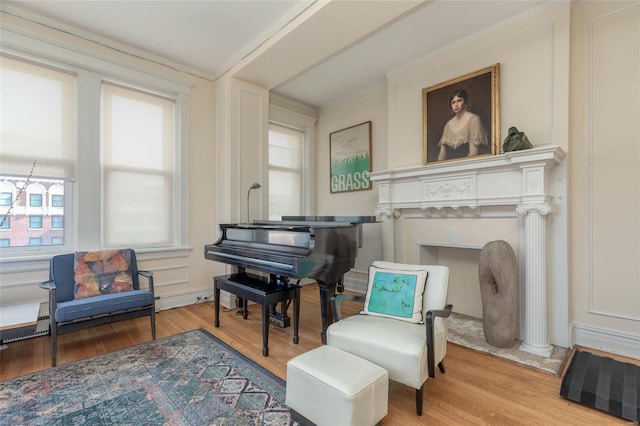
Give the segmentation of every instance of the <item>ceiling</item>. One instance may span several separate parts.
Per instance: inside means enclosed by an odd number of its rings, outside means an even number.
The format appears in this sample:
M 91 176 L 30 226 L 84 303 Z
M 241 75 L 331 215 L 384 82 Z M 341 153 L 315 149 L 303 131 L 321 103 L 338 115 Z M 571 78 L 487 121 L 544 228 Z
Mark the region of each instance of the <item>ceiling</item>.
M 328 2 L 308 0 L 218 0 L 64 1 L 5 1 L 0 4 L 2 10 L 97 42 L 139 56 L 206 78 L 215 80 L 276 39 L 279 30 L 324 6 Z M 291 68 L 296 73 L 281 81 L 259 82 L 274 92 L 313 107 L 320 108 L 338 99 L 358 92 L 385 80 L 387 72 L 440 49 L 539 5 L 546 1 L 512 0 L 451 0 L 429 1 L 403 0 L 333 0 L 338 5 L 349 6 L 347 19 L 356 26 L 375 9 L 379 10 L 384 5 L 395 8 L 386 22 L 376 21 L 377 29 L 365 28 L 345 46 L 336 45 L 335 50 L 299 69 Z M 330 39 L 333 32 L 348 32 L 348 27 L 331 28 L 336 19 L 322 26 L 322 40 Z M 304 49 L 318 49 L 317 39 L 304 40 Z

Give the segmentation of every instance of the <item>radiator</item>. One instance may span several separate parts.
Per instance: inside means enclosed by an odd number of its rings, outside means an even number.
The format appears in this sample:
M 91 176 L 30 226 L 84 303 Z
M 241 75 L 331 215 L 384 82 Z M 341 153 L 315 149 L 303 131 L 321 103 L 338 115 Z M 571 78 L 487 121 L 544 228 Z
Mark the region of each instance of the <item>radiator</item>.
M 11 337 L 12 338 L 3 339 L 3 343 L 8 343 L 26 339 L 49 334 L 49 314 L 44 316 L 39 316 L 38 319 L 35 330 L 27 333 L 23 335 L 19 335 Z

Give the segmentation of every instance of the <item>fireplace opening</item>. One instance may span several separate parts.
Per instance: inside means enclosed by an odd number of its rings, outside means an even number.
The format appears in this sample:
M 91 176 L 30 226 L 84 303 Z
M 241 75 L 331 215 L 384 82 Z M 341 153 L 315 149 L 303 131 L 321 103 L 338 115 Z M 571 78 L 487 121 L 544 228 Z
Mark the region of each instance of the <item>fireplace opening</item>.
M 449 272 L 448 303 L 452 303 L 454 312 L 480 319 L 482 318 L 482 304 L 480 292 L 478 269 L 478 263 L 481 246 L 452 247 L 428 245 L 418 243 L 418 264 L 434 264 L 448 266 Z

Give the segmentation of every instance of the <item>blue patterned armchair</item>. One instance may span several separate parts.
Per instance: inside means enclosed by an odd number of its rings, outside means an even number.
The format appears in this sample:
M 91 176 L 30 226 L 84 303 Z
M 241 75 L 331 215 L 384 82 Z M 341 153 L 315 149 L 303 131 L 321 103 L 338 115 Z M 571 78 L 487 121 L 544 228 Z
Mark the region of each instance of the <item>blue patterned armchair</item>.
M 118 251 L 127 259 L 127 287 L 125 292 L 122 288 L 106 289 L 95 285 L 97 295 L 79 298 L 79 287 L 76 274 L 77 263 L 77 254 L 72 253 L 54 256 L 50 261 L 49 280 L 41 284 L 41 288 L 48 290 L 49 294 L 49 323 L 51 338 L 51 352 L 52 366 L 56 366 L 57 360 L 57 336 L 63 334 L 98 325 L 128 319 L 146 316 L 150 316 L 152 340 L 155 340 L 155 314 L 153 276 L 151 272 L 138 270 L 135 251 L 130 249 Z M 145 277 L 148 283 L 148 289 L 140 289 L 139 275 Z M 94 282 L 98 282 L 94 275 Z

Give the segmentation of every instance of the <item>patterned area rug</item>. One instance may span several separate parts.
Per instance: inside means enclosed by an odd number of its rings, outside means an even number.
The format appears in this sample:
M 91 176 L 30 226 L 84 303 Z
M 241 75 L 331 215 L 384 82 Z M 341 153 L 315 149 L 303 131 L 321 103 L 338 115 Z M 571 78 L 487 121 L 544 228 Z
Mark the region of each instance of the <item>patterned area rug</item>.
M 64 365 L 0 383 L 0 425 L 163 425 L 296 425 L 285 403 L 285 382 L 261 367 L 204 330 L 200 329 L 165 338 L 89 359 Z
M 637 425 L 640 420 L 640 366 L 606 357 L 595 355 L 589 352 L 576 351 L 569 367 L 563 379 L 560 391 L 560 395 L 568 399 L 589 407 L 603 411 L 628 420 Z
M 564 364 L 569 351 L 568 349 L 555 346 L 549 358 L 519 350 L 519 342 L 516 341 L 512 348 L 500 348 L 490 345 L 486 340 L 484 334 L 482 320 L 457 313 L 452 313 L 448 321 L 448 340 L 459 345 L 483 352 L 541 370 L 558 376 Z

